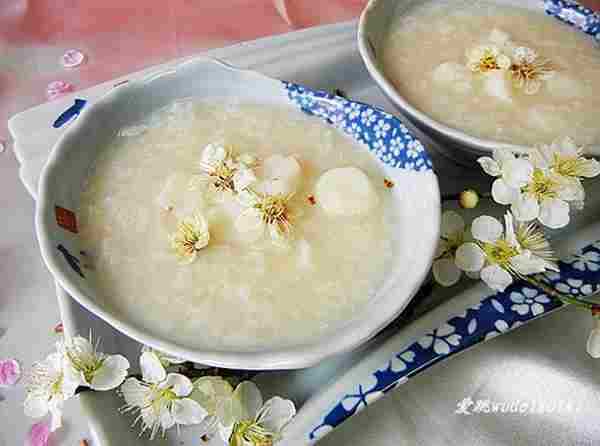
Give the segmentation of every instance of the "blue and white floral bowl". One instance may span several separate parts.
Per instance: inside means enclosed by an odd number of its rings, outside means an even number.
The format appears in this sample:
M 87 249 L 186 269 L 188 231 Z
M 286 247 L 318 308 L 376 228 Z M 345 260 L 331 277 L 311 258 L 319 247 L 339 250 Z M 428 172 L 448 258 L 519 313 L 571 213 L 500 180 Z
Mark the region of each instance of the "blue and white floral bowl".
M 118 85 L 105 96 L 91 105 L 79 99 L 59 117 L 53 125 L 70 127 L 56 144 L 41 175 L 36 214 L 36 227 L 42 255 L 49 269 L 61 286 L 83 306 L 125 334 L 142 343 L 198 363 L 227 368 L 246 369 L 286 369 L 307 367 L 337 353 L 353 349 L 373 336 L 399 314 L 417 291 L 429 270 L 438 239 L 440 216 L 440 196 L 438 182 L 426 150 L 398 119 L 376 108 L 291 83 L 269 78 L 255 72 L 236 69 L 212 59 L 193 59 L 145 78 Z M 79 247 L 76 212 L 83 183 L 97 154 L 122 127 L 135 124 L 151 113 L 175 101 L 188 98 L 210 99 L 228 98 L 243 102 L 271 104 L 298 109 L 321 120 L 359 142 L 379 160 L 386 176 L 396 184 L 391 190 L 398 223 L 394 231 L 395 257 L 388 276 L 364 312 L 335 332 L 314 342 L 286 348 L 255 351 L 240 351 L 205 348 L 201 349 L 176 343 L 138 325 L 110 309 L 97 294 L 91 279 L 95 271 L 86 268 L 85 258 Z
M 385 94 L 399 111 L 418 127 L 438 140 L 447 155 L 460 161 L 471 161 L 480 156 L 489 155 L 498 147 L 521 153 L 528 149 L 524 146 L 479 138 L 438 122 L 411 104 L 394 86 L 384 73 L 382 63 L 379 59 L 385 38 L 388 34 L 391 19 L 404 13 L 419 0 L 370 0 L 360 17 L 357 35 L 359 50 L 364 63 L 371 76 Z M 525 8 L 547 14 L 582 31 L 600 41 L 600 14 L 571 0 L 489 0 L 494 3 Z M 588 149 L 592 155 L 600 156 L 600 147 L 593 147 Z

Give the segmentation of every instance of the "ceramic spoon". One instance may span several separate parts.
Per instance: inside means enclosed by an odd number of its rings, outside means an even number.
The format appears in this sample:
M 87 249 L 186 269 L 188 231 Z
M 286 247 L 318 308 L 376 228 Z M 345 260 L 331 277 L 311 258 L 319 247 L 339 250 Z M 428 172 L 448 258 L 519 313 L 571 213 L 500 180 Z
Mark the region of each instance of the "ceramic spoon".
M 561 308 L 563 304 L 547 297 L 543 292 L 524 282 L 516 282 L 504 291 L 495 294 L 482 284 L 475 286 L 444 304 L 437 307 L 388 340 L 385 344 L 357 364 L 338 380 L 322 392 L 308 400 L 285 430 L 281 446 L 291 446 L 313 444 L 336 427 L 380 398 L 388 392 L 405 383 L 413 376 L 424 371 L 438 362 L 446 360 L 467 349 Z M 546 276 L 549 285 L 560 290 L 568 287 L 573 295 L 589 294 L 600 290 L 600 271 L 590 271 L 580 256 L 587 253 L 600 253 L 600 224 L 595 224 L 558 244 L 558 248 L 577 250 L 576 254 L 561 255 L 560 272 Z

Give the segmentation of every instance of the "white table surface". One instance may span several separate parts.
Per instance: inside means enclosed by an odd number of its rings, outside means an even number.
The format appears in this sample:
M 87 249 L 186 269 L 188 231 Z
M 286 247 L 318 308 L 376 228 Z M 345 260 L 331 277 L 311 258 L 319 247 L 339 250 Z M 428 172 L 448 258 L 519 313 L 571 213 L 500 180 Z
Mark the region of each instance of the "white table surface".
M 53 344 L 58 338 L 52 329 L 60 321 L 53 280 L 43 264 L 38 248 L 34 230 L 34 200 L 26 191 L 18 176 L 18 162 L 9 147 L 0 157 L 0 343 L 0 358 L 14 357 L 19 360 L 24 370 L 28 370 L 33 362 L 44 358 L 53 348 Z M 23 444 L 25 436 L 33 421 L 24 415 L 22 409 L 24 391 L 22 385 L 7 389 L 0 389 L 0 446 L 14 446 Z M 79 412 L 79 401 L 72 401 L 68 404 L 65 416 L 65 427 L 54 436 L 53 446 L 71 445 L 78 446 L 81 439 L 88 436 L 87 422 Z

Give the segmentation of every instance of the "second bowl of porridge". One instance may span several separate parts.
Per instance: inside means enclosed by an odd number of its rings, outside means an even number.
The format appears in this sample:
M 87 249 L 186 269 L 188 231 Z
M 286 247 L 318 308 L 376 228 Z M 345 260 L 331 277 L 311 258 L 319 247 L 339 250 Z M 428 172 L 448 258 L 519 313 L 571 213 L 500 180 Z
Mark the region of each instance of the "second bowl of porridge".
M 361 54 L 373 78 L 402 113 L 417 125 L 450 146 L 449 153 L 458 158 L 480 156 L 500 146 L 520 153 L 532 145 L 545 144 L 568 136 L 593 155 L 600 155 L 600 130 L 596 117 L 600 111 L 600 98 L 595 92 L 600 91 L 600 49 L 593 37 L 544 13 L 544 2 L 533 0 L 518 2 L 507 0 L 429 0 L 423 1 L 371 0 L 361 18 L 358 37 Z
M 149 346 L 207 365 L 243 369 L 274 369 L 306 367 L 328 356 L 356 347 L 379 331 L 406 306 L 427 274 L 437 241 L 440 203 L 437 180 L 425 149 L 395 117 L 373 107 L 208 60 L 194 60 L 142 80 L 123 85 L 84 110 L 56 146 L 42 175 L 37 213 L 38 236 L 45 261 L 60 284 L 84 306 L 126 334 Z

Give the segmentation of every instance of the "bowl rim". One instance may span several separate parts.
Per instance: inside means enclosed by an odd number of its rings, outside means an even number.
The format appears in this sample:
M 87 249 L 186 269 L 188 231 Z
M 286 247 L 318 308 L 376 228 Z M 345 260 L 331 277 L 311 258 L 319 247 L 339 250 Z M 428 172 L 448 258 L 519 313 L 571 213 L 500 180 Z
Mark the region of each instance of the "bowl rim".
M 388 79 L 378 65 L 377 61 L 376 48 L 369 36 L 372 21 L 370 19 L 375 9 L 381 4 L 389 0 L 369 0 L 362 12 L 359 19 L 357 37 L 359 52 L 364 63 L 369 73 L 386 96 L 411 120 L 418 122 L 456 142 L 467 145 L 469 149 L 479 151 L 486 154 L 491 154 L 496 149 L 505 149 L 517 153 L 524 153 L 528 152 L 528 146 L 481 138 L 469 134 L 461 130 L 444 124 L 434 119 L 414 106 L 407 100 L 400 93 Z M 387 25 L 385 32 L 387 34 Z
M 54 251 L 56 243 L 50 235 L 49 225 L 53 224 L 49 209 L 55 205 L 50 198 L 51 192 L 49 184 L 55 170 L 60 168 L 62 157 L 75 146 L 69 141 L 77 140 L 79 131 L 89 116 L 93 116 L 95 111 L 112 105 L 121 94 L 156 78 L 175 72 L 178 67 L 192 63 L 218 64 L 222 69 L 229 70 L 254 78 L 280 84 L 280 81 L 252 70 L 237 68 L 217 59 L 203 56 L 189 59 L 145 76 L 117 86 L 85 107 L 75 121 L 71 123 L 53 147 L 41 173 L 38 185 L 38 198 L 36 202 L 35 221 L 36 233 L 43 260 L 53 277 L 66 292 L 86 309 L 122 333 L 135 340 L 150 347 L 206 365 L 226 368 L 252 370 L 273 370 L 306 368 L 324 359 L 353 349 L 365 343 L 391 322 L 408 304 L 417 292 L 427 275 L 435 254 L 441 216 L 441 202 L 438 178 L 433 171 L 419 173 L 431 177 L 434 203 L 433 215 L 429 216 L 434 231 L 428 244 L 430 249 L 422 252 L 428 266 L 415 276 L 414 286 L 398 306 L 375 324 L 360 324 L 350 336 L 333 336 L 325 342 L 321 339 L 297 346 L 272 348 L 256 351 L 229 351 L 185 346 L 138 325 L 126 318 L 115 315 L 93 299 L 64 272 L 66 268 Z

